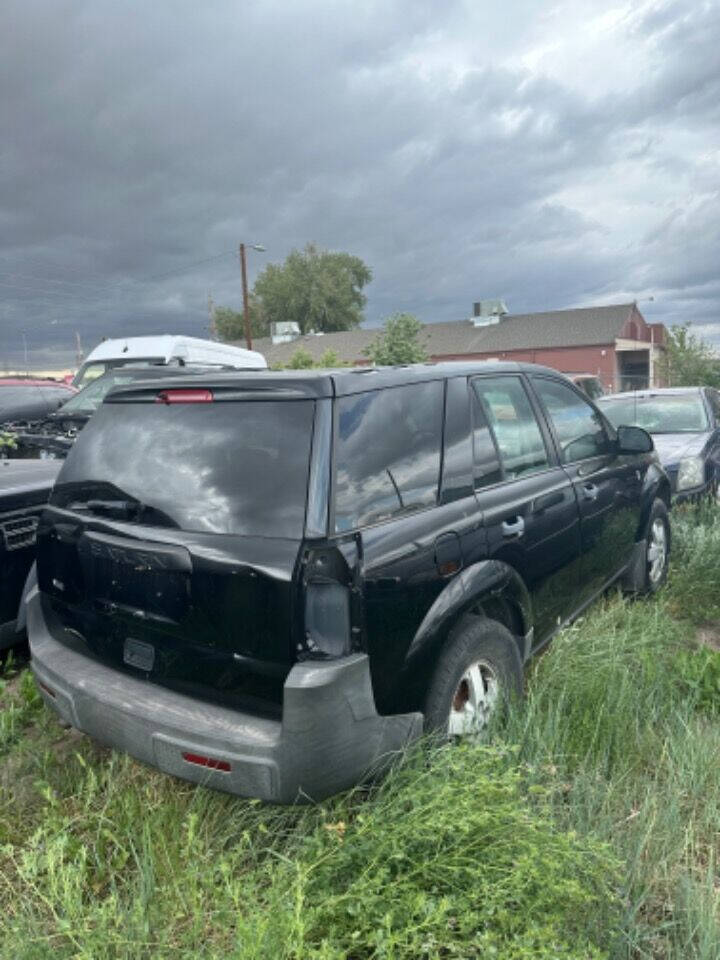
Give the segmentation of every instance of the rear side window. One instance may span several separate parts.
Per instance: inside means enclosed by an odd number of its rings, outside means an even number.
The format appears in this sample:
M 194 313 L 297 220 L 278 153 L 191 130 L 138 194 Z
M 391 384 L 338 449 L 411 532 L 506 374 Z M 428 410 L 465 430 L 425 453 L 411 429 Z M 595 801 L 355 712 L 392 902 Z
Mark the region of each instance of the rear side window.
M 525 388 L 518 377 L 483 378 L 473 380 L 473 386 L 493 432 L 504 470 L 506 479 L 513 479 L 545 469 L 549 466 L 547 453 L 542 435 Z M 489 447 L 486 440 L 483 446 L 489 455 Z
M 607 454 L 610 448 L 608 438 L 599 415 L 592 406 L 570 387 L 562 382 L 543 378 L 533 378 L 533 384 L 540 397 L 554 427 L 560 448 L 561 462 L 570 463 Z
M 148 525 L 167 525 L 189 531 L 300 539 L 304 526 L 314 405 L 312 400 L 195 403 L 170 405 L 151 403 L 103 403 L 88 423 L 71 450 L 55 486 L 52 503 L 79 508 L 89 500 L 127 501 L 139 509 L 137 520 Z
M 381 390 L 340 398 L 337 402 L 338 425 L 336 455 L 335 530 L 339 532 L 350 530 L 429 506 L 437 502 L 441 452 L 443 403 L 443 382 L 434 381 Z

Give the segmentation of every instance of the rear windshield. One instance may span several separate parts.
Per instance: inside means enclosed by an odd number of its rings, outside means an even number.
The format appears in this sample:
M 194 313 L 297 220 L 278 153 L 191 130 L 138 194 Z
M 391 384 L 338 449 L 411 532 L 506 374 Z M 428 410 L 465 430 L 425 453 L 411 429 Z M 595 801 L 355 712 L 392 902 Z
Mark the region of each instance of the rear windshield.
M 599 406 L 614 426 L 629 425 L 640 426 L 651 434 L 703 432 L 709 430 L 706 412 L 701 397 L 696 394 L 667 394 L 633 397 L 604 399 L 599 401 Z
M 294 538 L 303 536 L 314 404 L 311 400 L 222 402 L 163 405 L 152 403 L 103 403 L 75 443 L 63 467 L 52 497 L 53 504 L 81 508 L 89 499 L 131 503 L 141 523 L 172 525 L 188 531 Z
M 73 383 L 77 387 L 83 387 L 108 371 L 125 365 L 142 363 L 147 364 L 165 364 L 164 357 L 156 357 L 140 358 L 134 357 L 132 358 L 120 358 L 103 361 L 92 361 L 83 366 L 74 379 Z

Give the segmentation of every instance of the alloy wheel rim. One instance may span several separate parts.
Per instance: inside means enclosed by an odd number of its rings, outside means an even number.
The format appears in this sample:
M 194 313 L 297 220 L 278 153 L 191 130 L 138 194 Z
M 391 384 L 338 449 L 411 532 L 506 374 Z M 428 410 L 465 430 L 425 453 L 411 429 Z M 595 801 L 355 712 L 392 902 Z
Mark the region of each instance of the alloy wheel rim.
M 449 738 L 476 736 L 486 728 L 496 705 L 499 693 L 499 681 L 493 668 L 484 661 L 476 661 L 464 672 L 457 685 L 451 704 L 448 721 L 448 734 Z
M 652 524 L 650 540 L 647 556 L 649 567 L 649 574 L 650 580 L 654 583 L 658 582 L 663 572 L 665 566 L 667 551 L 667 536 L 665 524 L 662 519 L 656 518 Z

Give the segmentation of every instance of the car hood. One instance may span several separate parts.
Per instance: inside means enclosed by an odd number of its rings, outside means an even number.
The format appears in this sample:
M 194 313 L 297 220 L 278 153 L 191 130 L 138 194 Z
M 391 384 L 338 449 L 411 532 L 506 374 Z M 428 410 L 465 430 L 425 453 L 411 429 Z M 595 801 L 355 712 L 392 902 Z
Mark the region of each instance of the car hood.
M 675 465 L 683 458 L 702 454 L 710 436 L 709 432 L 695 433 L 653 434 L 654 444 L 662 465 L 666 467 Z
M 61 460 L 30 460 L 14 459 L 12 460 L 0 460 L 0 511 L 16 510 L 47 501 L 51 489 L 62 464 Z

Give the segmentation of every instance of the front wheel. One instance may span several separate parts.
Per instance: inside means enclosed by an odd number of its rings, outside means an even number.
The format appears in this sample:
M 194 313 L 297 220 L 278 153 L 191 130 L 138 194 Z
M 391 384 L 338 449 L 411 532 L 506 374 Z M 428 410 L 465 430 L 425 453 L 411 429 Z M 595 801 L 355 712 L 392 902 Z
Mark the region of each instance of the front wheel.
M 486 729 L 491 719 L 511 698 L 520 696 L 522 692 L 522 665 L 515 638 L 502 624 L 485 618 L 468 616 L 441 653 L 431 678 L 425 703 L 425 728 L 445 739 L 467 738 L 479 735 Z
M 652 594 L 658 591 L 667 578 L 671 533 L 667 507 L 662 500 L 657 499 L 653 504 L 649 518 L 646 542 L 645 578 L 641 593 Z

